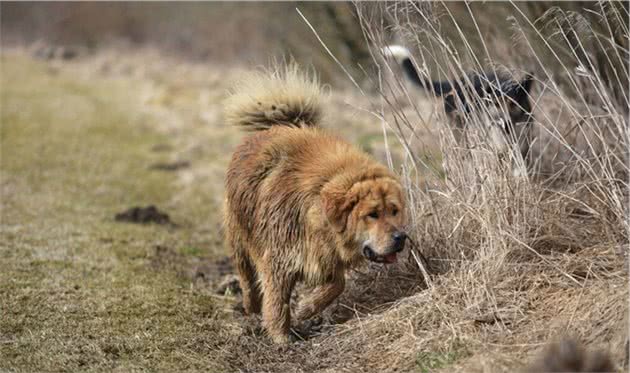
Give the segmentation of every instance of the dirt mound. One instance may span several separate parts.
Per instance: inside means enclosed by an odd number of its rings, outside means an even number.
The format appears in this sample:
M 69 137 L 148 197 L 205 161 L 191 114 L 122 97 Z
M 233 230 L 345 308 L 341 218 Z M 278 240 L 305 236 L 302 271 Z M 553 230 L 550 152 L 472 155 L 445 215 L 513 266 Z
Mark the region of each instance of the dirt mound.
M 115 221 L 124 222 L 146 224 L 150 223 L 161 224 L 173 224 L 170 219 L 169 215 L 157 209 L 154 205 L 143 207 L 133 207 L 115 215 Z
M 152 170 L 169 171 L 175 171 L 186 168 L 190 167 L 190 162 L 188 161 L 176 161 L 174 162 L 160 162 L 152 164 L 149 168 Z

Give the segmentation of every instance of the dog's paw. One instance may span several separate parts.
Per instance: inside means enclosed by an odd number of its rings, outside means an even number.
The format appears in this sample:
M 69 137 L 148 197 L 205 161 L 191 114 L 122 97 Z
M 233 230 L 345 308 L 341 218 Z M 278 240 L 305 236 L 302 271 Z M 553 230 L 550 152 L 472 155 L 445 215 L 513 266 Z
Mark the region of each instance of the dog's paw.
M 293 329 L 291 334 L 295 337 L 297 341 L 310 339 L 309 338 L 321 332 L 324 326 L 324 321 L 322 317 L 318 316 L 311 319 L 306 320 L 302 322 Z
M 320 316 L 316 316 L 318 317 L 312 318 L 303 322 L 302 328 L 309 334 L 317 333 L 322 331 L 324 324 L 324 319 Z

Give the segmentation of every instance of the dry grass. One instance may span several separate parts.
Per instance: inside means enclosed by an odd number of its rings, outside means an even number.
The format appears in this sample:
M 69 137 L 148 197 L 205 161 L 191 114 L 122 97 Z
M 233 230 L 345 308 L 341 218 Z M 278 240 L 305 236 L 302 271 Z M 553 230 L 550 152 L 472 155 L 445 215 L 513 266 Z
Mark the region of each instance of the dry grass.
M 628 336 L 627 197 L 627 97 L 615 96 L 597 69 L 563 71 L 561 86 L 544 65 L 535 67 L 538 86 L 534 94 L 538 133 L 551 143 L 542 147 L 537 178 L 514 178 L 509 167 L 480 136 L 475 150 L 458 147 L 444 123 L 438 102 L 419 95 L 398 78 L 374 79 L 377 95 L 334 90 L 325 106 L 326 125 L 401 173 L 408 188 L 414 243 L 408 259 L 395 266 L 371 266 L 354 272 L 342 297 L 326 311 L 322 331 L 285 349 L 273 345 L 263 333 L 258 318 L 245 318 L 236 308 L 239 296 L 213 293 L 221 275 L 230 271 L 222 244 L 219 209 L 223 196 L 223 175 L 230 153 L 243 134 L 223 124 L 221 104 L 231 83 L 243 73 L 239 68 L 223 69 L 169 59 L 153 51 L 128 52 L 104 51 L 74 62 L 35 62 L 18 51 L 2 55 L 2 234 L 0 246 L 0 368 L 11 371 L 114 370 L 289 372 L 425 371 L 506 372 L 519 368 L 548 341 L 566 333 L 576 335 L 588 345 L 609 349 L 621 370 Z M 402 3 L 413 24 L 396 21 L 397 31 L 422 31 L 442 47 L 449 77 L 469 69 L 469 61 L 452 53 L 428 14 L 430 7 L 414 8 L 412 3 Z M 132 226 L 113 222 L 113 215 L 131 205 L 156 203 L 180 225 L 176 230 L 159 226 Z M 363 17 L 367 40 L 378 50 L 389 35 Z M 191 166 L 172 173 L 151 170 L 152 163 L 189 160 Z M 515 27 L 522 51 L 537 33 Z M 518 61 L 536 61 L 536 53 L 521 60 L 516 53 L 509 67 L 529 70 Z M 610 59 L 627 57 L 627 45 L 610 50 Z M 374 54 L 381 76 L 388 75 L 391 67 Z M 487 50 L 510 49 L 494 39 Z M 491 59 L 479 58 L 479 68 L 494 64 Z M 628 70 L 618 70 L 619 79 L 628 79 Z M 549 14 L 545 24 L 562 14 Z M 529 24 L 519 17 L 523 29 Z
M 415 157 L 407 157 L 405 165 L 410 197 L 418 204 L 412 211 L 418 249 L 424 254 L 434 275 L 425 290 L 361 326 L 348 345 L 360 345 L 366 356 L 378 355 L 377 368 L 387 370 L 393 366 L 411 370 L 413 356 L 442 352 L 445 356 L 439 363 L 447 371 L 510 371 L 531 350 L 560 334 L 578 334 L 587 344 L 603 345 L 612 350 L 618 361 L 622 361 L 627 333 L 627 247 L 628 147 L 627 96 L 614 96 L 617 79 L 604 79 L 588 48 L 591 37 L 602 41 L 606 36 L 595 34 L 585 19 L 552 9 L 541 18 L 560 37 L 568 34 L 567 27 L 579 28 L 582 33 L 574 40 L 566 40 L 581 65 L 571 70 L 567 61 L 558 58 L 572 91 L 557 83 L 544 65 L 524 66 L 518 64 L 518 55 L 511 67 L 516 76 L 534 68 L 539 89 L 531 98 L 537 102 L 535 113 L 534 165 L 529 178 L 513 177 L 509 163 L 525 161 L 497 157 L 497 149 L 485 139 L 486 134 L 472 133 L 472 145 L 465 148 L 455 142 L 447 126 L 434 127 L 434 137 L 440 137 L 447 177 L 430 188 L 417 184 L 412 176 L 425 166 Z M 404 35 L 422 35 L 442 47 L 438 51 L 423 43 L 417 45 L 417 66 L 436 65 L 435 60 L 446 61 L 443 73 L 452 77 L 463 76 L 472 67 L 479 71 L 497 67 L 487 52 L 480 53 L 467 43 L 467 35 L 461 33 L 455 42 L 444 37 L 431 6 L 418 7 L 412 3 L 397 3 L 379 9 L 397 25 L 396 31 Z M 385 125 L 393 129 L 410 155 L 423 147 L 411 133 L 427 121 L 421 110 L 415 109 L 419 94 L 409 90 L 393 69 L 375 51 L 375 60 L 383 74 L 395 75 L 381 84 L 381 92 L 394 118 Z M 514 17 L 515 50 L 521 45 L 540 44 L 534 20 Z M 386 44 L 389 32 L 374 22 L 373 7 L 361 15 L 366 37 L 378 49 Z M 621 58 L 617 66 L 627 66 L 618 72 L 620 79 L 628 80 L 626 45 L 611 45 L 610 58 Z M 472 119 L 473 128 L 483 128 L 484 113 Z M 458 43 L 471 53 L 464 56 L 456 53 L 453 46 Z M 482 40 L 482 50 L 489 50 L 481 35 L 475 35 Z M 608 5 L 602 4 L 602 19 L 608 21 L 604 14 Z M 554 54 L 554 46 L 549 45 L 549 53 Z M 409 19 L 419 20 L 411 24 L 405 23 Z

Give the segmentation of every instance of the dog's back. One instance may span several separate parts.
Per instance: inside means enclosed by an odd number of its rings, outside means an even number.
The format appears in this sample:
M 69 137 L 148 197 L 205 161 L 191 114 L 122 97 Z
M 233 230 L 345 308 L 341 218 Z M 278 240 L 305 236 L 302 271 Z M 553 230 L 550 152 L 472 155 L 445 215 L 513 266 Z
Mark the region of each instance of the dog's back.
M 295 170 L 311 141 L 323 141 L 317 128 L 321 115 L 319 102 L 320 92 L 317 82 L 305 79 L 293 66 L 271 74 L 249 74 L 226 101 L 225 114 L 228 124 L 256 132 L 247 137 L 236 149 L 227 170 L 226 185 L 226 233 L 237 258 L 252 256 L 255 261 L 264 254 L 265 244 L 251 243 L 288 242 L 302 239 L 302 231 L 277 222 L 294 220 L 299 223 L 305 214 L 294 201 L 305 197 L 296 189 L 294 174 L 284 172 L 288 169 Z M 297 207 L 293 209 L 281 208 L 275 204 L 286 204 Z M 275 229 L 264 229 L 265 223 Z M 267 214 L 267 210 L 274 210 L 274 214 Z M 273 233 L 276 237 L 266 237 Z M 288 166 L 289 161 L 295 165 Z M 294 216 L 283 216 L 288 213 Z
M 319 86 L 316 81 L 307 79 L 292 65 L 270 77 L 259 74 L 250 76 L 226 104 L 226 117 L 229 124 L 256 131 L 245 139 L 236 149 L 227 170 L 226 185 L 227 200 L 226 211 L 229 223 L 233 225 L 229 232 L 240 232 L 238 240 L 248 247 L 254 256 L 262 256 L 266 245 L 249 245 L 244 242 L 288 243 L 303 242 L 307 206 L 311 200 L 318 198 L 321 187 L 330 174 L 350 164 L 356 167 L 367 166 L 373 162 L 346 142 L 319 127 L 321 115 Z

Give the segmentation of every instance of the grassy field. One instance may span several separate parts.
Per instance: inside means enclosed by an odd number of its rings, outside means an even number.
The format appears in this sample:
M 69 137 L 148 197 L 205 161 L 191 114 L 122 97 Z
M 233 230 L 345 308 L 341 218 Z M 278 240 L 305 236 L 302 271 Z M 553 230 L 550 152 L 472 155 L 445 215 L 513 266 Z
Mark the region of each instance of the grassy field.
M 133 51 L 104 50 L 70 61 L 40 61 L 23 49 L 4 49 L 1 58 L 1 113 L 0 370 L 21 372 L 44 371 L 376 372 L 411 371 L 509 372 L 524 365 L 548 340 L 565 333 L 577 335 L 589 346 L 609 349 L 621 370 L 624 365 L 628 315 L 627 250 L 627 225 L 621 217 L 624 207 L 613 204 L 617 189 L 606 190 L 601 180 L 551 191 L 509 179 L 466 179 L 464 170 L 442 171 L 441 138 L 431 128 L 439 101 L 420 99 L 398 109 L 423 126 L 385 131 L 389 142 L 385 145 L 379 112 L 382 102 L 376 94 L 364 96 L 353 90 L 332 90 L 327 106 L 327 126 L 387 164 L 389 156 L 407 184 L 413 212 L 412 232 L 432 271 L 428 278 L 417 267 L 419 250 L 396 267 L 369 266 L 352 273 L 345 294 L 328 310 L 322 331 L 288 347 L 275 347 L 263 333 L 258 318 L 241 315 L 238 294 L 215 292 L 220 282 L 232 272 L 222 240 L 221 213 L 224 171 L 232 150 L 244 135 L 223 125 L 221 103 L 233 81 L 243 73 L 238 68 L 187 62 L 149 50 Z M 169 215 L 173 224 L 134 224 L 115 221 L 115 215 L 133 206 L 154 205 Z M 389 122 L 406 121 L 396 112 L 384 115 Z M 405 147 L 395 138 L 410 140 Z
M 221 101 L 239 71 L 221 71 L 193 65 L 181 67 L 181 61 L 168 61 L 146 70 L 143 65 L 156 57 L 149 52 L 125 58 L 107 52 L 80 62 L 42 62 L 21 51 L 2 55 L 2 168 L 2 236 L 0 245 L 1 355 L 0 369 L 12 371 L 108 370 L 234 370 L 233 354 L 240 354 L 228 347 L 245 329 L 234 297 L 215 294 L 215 288 L 224 275 L 232 272 L 223 247 L 220 209 L 223 197 L 223 174 L 232 149 L 242 136 L 236 129 L 226 128 L 221 121 Z M 357 117 L 369 117 L 356 109 L 349 109 L 335 119 L 341 128 L 366 149 L 378 148 L 381 128 L 370 131 Z M 132 206 L 155 205 L 170 215 L 173 225 L 140 225 L 114 221 L 114 215 Z M 175 163 L 185 161 L 190 166 L 174 171 L 159 170 L 154 165 Z M 337 107 L 348 107 L 345 102 L 335 102 Z M 365 129 L 356 131 L 356 122 Z
M 173 174 L 149 169 L 152 163 L 169 160 L 176 145 L 172 137 L 157 128 L 156 119 L 143 112 L 138 87 L 133 81 L 100 78 L 78 79 L 72 71 L 36 62 L 25 56 L 2 56 L 2 260 L 0 264 L 2 311 L 2 369 L 28 371 L 50 371 L 88 369 L 110 370 L 115 367 L 124 371 L 139 367 L 151 369 L 180 369 L 186 367 L 213 367 L 216 361 L 208 356 L 203 338 L 211 334 L 201 332 L 219 327 L 224 314 L 225 302 L 206 291 L 198 290 L 179 273 L 201 261 L 201 257 L 220 256 L 220 220 L 216 213 L 221 198 L 210 190 L 192 200 L 177 200 L 178 180 Z M 139 226 L 114 222 L 114 214 L 131 206 L 154 204 L 169 212 L 177 228 L 154 225 Z

